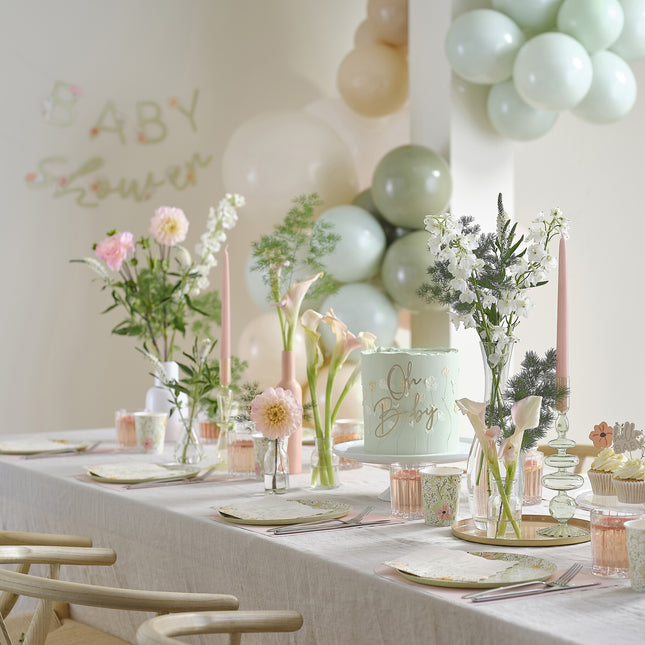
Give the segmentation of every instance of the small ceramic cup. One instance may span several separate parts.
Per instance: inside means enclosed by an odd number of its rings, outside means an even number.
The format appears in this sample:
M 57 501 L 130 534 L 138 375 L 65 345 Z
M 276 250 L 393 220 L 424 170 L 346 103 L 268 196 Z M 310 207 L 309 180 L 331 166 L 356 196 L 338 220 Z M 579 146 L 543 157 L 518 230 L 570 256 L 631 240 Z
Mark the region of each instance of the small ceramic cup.
M 138 412 L 134 414 L 137 441 L 137 445 L 142 452 L 147 453 L 160 454 L 163 452 L 167 419 L 167 413 Z
M 632 590 L 640 592 L 645 592 L 645 518 L 641 518 L 625 522 L 625 528 L 627 536 L 627 547 L 629 566 L 629 574 Z
M 421 481 L 425 524 L 440 527 L 450 526 L 456 519 L 459 503 L 459 496 L 463 472 L 461 468 L 446 466 L 432 466 L 421 470 Z

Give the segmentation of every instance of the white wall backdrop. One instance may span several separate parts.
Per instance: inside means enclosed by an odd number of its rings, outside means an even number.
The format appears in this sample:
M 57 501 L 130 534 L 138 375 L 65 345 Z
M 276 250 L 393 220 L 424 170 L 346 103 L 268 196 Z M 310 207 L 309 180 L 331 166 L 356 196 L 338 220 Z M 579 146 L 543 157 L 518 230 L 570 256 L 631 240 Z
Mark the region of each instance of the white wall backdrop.
M 163 203 L 183 208 L 192 223 L 187 246 L 196 244 L 209 207 L 223 196 L 222 156 L 231 134 L 249 117 L 274 109 L 301 110 L 312 102 L 336 96 L 336 72 L 366 11 L 366 0 L 135 0 L 113 0 L 109 2 L 24 0 L 0 3 L 0 66 L 4 89 L 0 110 L 3 244 L 0 260 L 4 285 L 0 330 L 4 364 L 0 372 L 0 404 L 5 412 L 2 433 L 111 426 L 114 409 L 141 407 L 151 377 L 132 340 L 109 335 L 118 314 L 98 314 L 109 303 L 86 268 L 68 261 L 83 256 L 113 228 L 144 234 L 154 209 Z M 630 116 L 610 126 L 593 126 L 564 114 L 549 135 L 533 143 L 515 144 L 515 216 L 526 226 L 538 211 L 560 206 L 573 220 L 569 248 L 570 332 L 572 395 L 572 437 L 584 441 L 594 423 L 633 420 L 642 427 L 645 417 L 640 407 L 641 369 L 645 356 L 640 330 L 645 309 L 641 293 L 643 223 L 641 185 L 645 105 L 641 96 Z M 259 313 L 245 292 L 243 272 L 250 244 L 283 214 L 250 207 L 231 236 L 234 346 L 245 323 Z M 555 344 L 556 289 L 553 283 L 535 292 L 536 308 L 520 327 L 520 355 L 529 348 L 542 352 Z M 641 88 L 645 86 L 645 64 L 632 65 Z M 90 161 L 102 167 L 84 175 L 78 171 Z M 148 175 L 161 185 L 151 190 L 142 189 Z M 107 196 L 95 189 L 97 181 L 114 189 Z M 392 145 L 403 141 L 399 125 Z M 139 196 L 126 189 L 138 181 Z M 185 165 L 198 154 L 203 164 Z M 429 27 L 428 38 L 444 38 Z M 193 120 L 172 104 L 173 97 Z M 461 369 L 481 370 L 479 363 Z

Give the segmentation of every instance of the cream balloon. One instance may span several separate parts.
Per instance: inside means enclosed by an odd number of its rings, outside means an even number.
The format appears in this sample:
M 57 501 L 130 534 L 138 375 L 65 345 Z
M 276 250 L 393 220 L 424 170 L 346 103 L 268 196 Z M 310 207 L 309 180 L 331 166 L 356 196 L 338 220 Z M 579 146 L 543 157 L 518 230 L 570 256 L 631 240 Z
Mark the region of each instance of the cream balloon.
M 271 301 L 269 285 L 264 283 L 263 275 L 258 271 L 252 269 L 256 261 L 251 252 L 245 264 L 245 273 L 244 275 L 247 291 L 251 299 L 258 308 L 262 311 L 267 311 L 274 310 L 274 306 Z
M 379 161 L 388 151 L 409 141 L 410 115 L 407 105 L 395 113 L 379 118 L 368 118 L 357 113 L 351 109 L 339 98 L 326 98 L 317 100 L 304 107 L 304 111 L 320 119 L 330 125 L 345 144 L 351 153 L 358 176 L 360 190 L 370 187 L 374 169 Z
M 608 51 L 601 51 L 592 55 L 593 77 L 591 88 L 583 100 L 571 111 L 578 117 L 594 123 L 608 123 L 616 121 L 626 115 L 632 108 L 636 100 L 637 86 L 634 75 L 629 65 L 615 53 Z
M 339 91 L 344 100 L 351 109 L 364 116 L 379 117 L 391 114 L 402 108 L 408 97 L 408 67 L 405 55 L 396 49 L 387 45 L 375 44 L 358 48 L 349 52 L 342 61 L 338 71 L 337 82 Z
M 255 204 L 270 212 L 287 212 L 294 197 L 303 194 L 318 193 L 327 208 L 338 204 L 350 202 L 359 190 L 356 172 L 350 151 L 330 126 L 314 116 L 297 111 L 262 113 L 245 122 L 234 132 L 225 149 L 222 160 L 223 179 L 226 191 L 244 194 L 250 206 Z
M 479 9 L 461 14 L 449 28 L 445 43 L 446 54 L 454 72 L 463 79 L 473 83 L 486 84 L 501 82 L 511 77 L 515 58 L 520 48 L 525 43 L 525 37 L 515 22 L 502 13 L 488 9 Z
M 376 32 L 375 27 L 370 20 L 364 20 L 355 31 L 354 38 L 354 46 L 357 48 L 368 45 L 377 44 L 382 43 L 378 33 Z
M 248 362 L 246 377 L 250 382 L 257 381 L 261 390 L 270 387 L 275 387 L 281 377 L 281 360 L 282 344 L 279 320 L 277 311 L 270 311 L 261 314 L 247 323 L 239 337 L 237 357 Z M 296 354 L 296 378 L 300 384 L 306 383 L 306 364 L 304 332 L 299 325 L 294 334 L 294 350 Z
M 388 44 L 397 46 L 406 45 L 408 41 L 408 0 L 368 0 L 367 9 L 368 20 L 372 23 L 374 30 L 382 41 Z
M 487 102 L 487 112 L 492 125 L 499 134 L 509 139 L 523 141 L 533 140 L 546 134 L 553 126 L 558 118 L 558 112 L 538 110 L 529 105 L 519 96 L 512 80 L 510 80 L 492 86 L 489 91 Z
M 624 22 L 624 13 L 619 0 L 564 0 L 557 17 L 557 26 L 560 31 L 570 35 L 581 43 L 589 54 L 605 49 L 614 43 L 622 31 Z
M 528 41 L 519 51 L 513 69 L 513 78 L 516 90 L 523 100 L 534 108 L 544 110 L 561 110 L 574 108 L 584 98 L 591 86 L 593 72 L 589 56 L 585 49 L 577 40 L 566 34 L 549 32 L 537 36 Z
M 617 40 L 611 45 L 610 49 L 626 61 L 634 61 L 645 57 L 645 0 L 620 0 L 624 15 L 624 24 L 623 29 Z
M 348 418 L 358 418 L 362 419 L 363 415 L 362 402 L 362 391 L 360 375 L 357 382 L 347 395 L 340 408 L 337 419 Z M 346 363 L 339 371 L 335 379 L 332 391 L 332 402 L 335 403 L 338 399 L 347 380 L 356 366 L 356 363 Z M 324 417 L 324 409 L 326 398 L 326 388 L 328 373 L 328 365 L 324 365 L 320 370 L 316 388 L 317 398 L 318 403 L 321 414 L 321 422 Z M 311 402 L 310 391 L 308 387 L 303 392 L 303 406 Z M 306 426 L 313 427 L 313 420 L 306 422 Z

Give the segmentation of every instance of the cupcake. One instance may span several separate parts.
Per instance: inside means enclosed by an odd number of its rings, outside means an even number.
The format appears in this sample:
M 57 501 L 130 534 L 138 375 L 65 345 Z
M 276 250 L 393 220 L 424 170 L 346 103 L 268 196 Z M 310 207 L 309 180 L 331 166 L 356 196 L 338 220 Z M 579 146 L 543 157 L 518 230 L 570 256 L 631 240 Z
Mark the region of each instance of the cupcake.
M 612 448 L 608 447 L 600 451 L 592 463 L 588 474 L 594 495 L 607 496 L 614 496 L 616 493 L 614 489 L 614 474 L 625 462 L 625 457 L 621 454 L 616 454 Z
M 629 459 L 614 474 L 613 481 L 618 501 L 626 503 L 645 503 L 645 462 L 641 459 Z

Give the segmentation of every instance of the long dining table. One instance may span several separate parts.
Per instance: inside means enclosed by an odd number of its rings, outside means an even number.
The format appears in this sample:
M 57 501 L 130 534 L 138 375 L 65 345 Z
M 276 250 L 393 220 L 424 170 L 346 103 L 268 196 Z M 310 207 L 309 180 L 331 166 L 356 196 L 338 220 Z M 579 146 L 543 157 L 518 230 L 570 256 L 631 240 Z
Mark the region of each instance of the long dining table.
M 162 590 L 219 592 L 237 595 L 242 609 L 296 609 L 304 615 L 303 629 L 291 635 L 246 635 L 247 643 L 368 644 L 420 643 L 435 644 L 539 644 L 642 643 L 645 595 L 632 591 L 628 580 L 600 580 L 603 586 L 476 604 L 462 598 L 467 591 L 415 584 L 382 565 L 386 561 L 428 544 L 461 551 L 513 551 L 553 560 L 561 571 L 577 560 L 585 566 L 581 575 L 590 575 L 591 547 L 589 543 L 543 547 L 519 547 L 475 544 L 453 537 L 451 529 L 427 526 L 422 520 L 276 537 L 250 527 L 222 521 L 215 507 L 264 496 L 263 482 L 253 479 L 218 477 L 216 481 L 136 489 L 95 482 L 85 475 L 85 465 L 133 461 L 165 462 L 171 458 L 172 446 L 167 446 L 164 455 L 146 455 L 117 450 L 113 429 L 54 433 L 57 438 L 102 443 L 95 451 L 30 459 L 21 456 L 0 455 L 0 514 L 3 529 L 89 535 L 96 546 L 109 546 L 117 552 L 117 563 L 110 567 L 63 567 L 63 578 L 101 585 Z M 378 499 L 389 482 L 388 468 L 368 465 L 340 472 L 341 485 L 335 490 L 315 492 L 308 488 L 308 472 L 291 476 L 290 497 L 316 497 L 348 502 L 357 509 L 372 503 L 377 514 L 389 515 L 389 503 Z M 138 613 L 75 607 L 73 616 L 132 642 L 137 627 L 147 616 Z M 459 518 L 468 517 L 468 509 L 462 494 Z M 528 512 L 548 513 L 546 504 L 529 508 Z

